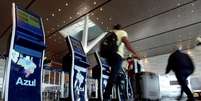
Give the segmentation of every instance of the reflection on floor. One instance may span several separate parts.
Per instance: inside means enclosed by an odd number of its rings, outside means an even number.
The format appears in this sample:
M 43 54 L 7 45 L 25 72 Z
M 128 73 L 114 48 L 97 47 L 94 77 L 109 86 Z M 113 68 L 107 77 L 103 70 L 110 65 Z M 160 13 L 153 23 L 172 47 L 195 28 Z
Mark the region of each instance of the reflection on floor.
M 175 99 L 177 98 L 173 98 L 167 97 L 169 98 L 162 98 L 161 101 L 179 101 L 177 100 Z M 188 99 L 186 98 L 182 98 L 180 101 L 186 101 Z M 201 101 L 201 100 L 194 100 L 197 101 Z

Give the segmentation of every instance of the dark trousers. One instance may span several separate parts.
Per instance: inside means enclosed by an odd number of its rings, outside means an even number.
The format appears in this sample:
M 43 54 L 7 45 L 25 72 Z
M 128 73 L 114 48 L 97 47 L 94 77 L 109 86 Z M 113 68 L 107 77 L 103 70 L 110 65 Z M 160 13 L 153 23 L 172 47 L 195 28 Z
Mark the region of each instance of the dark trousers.
M 123 60 L 121 56 L 117 54 L 114 54 L 109 57 L 107 59 L 108 62 L 111 67 L 111 71 L 107 86 L 106 87 L 104 94 L 104 99 L 110 99 L 110 95 L 112 92 L 112 88 L 115 83 L 118 87 L 119 84 L 117 83 L 120 83 L 118 79 L 119 79 L 119 75 L 122 69 L 121 70 L 122 66 L 122 62 Z
M 191 99 L 193 98 L 193 95 L 191 91 L 188 87 L 187 78 L 189 75 L 182 74 L 180 73 L 176 73 L 176 77 L 181 87 L 181 92 L 179 97 L 181 98 L 183 94 L 183 92 L 185 92 L 188 98 Z

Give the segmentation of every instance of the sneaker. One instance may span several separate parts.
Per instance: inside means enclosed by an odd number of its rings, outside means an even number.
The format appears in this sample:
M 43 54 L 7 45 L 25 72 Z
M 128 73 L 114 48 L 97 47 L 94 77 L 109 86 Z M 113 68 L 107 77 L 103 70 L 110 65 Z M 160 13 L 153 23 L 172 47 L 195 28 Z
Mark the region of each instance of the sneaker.
M 195 101 L 195 99 L 193 98 L 188 98 L 187 101 Z

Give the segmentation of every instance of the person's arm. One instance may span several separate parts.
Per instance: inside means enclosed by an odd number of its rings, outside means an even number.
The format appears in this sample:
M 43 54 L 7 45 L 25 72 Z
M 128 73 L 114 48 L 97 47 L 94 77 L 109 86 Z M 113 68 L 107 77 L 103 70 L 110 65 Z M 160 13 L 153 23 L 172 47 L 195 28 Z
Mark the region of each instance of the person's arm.
M 122 37 L 122 41 L 125 45 L 127 49 L 128 50 L 133 54 L 134 58 L 139 59 L 140 61 L 140 56 L 136 53 L 129 42 L 127 37 Z
M 172 61 L 173 63 L 172 58 L 172 56 L 170 56 L 168 60 L 168 63 L 166 69 L 165 74 L 168 74 L 170 71 L 172 67 Z

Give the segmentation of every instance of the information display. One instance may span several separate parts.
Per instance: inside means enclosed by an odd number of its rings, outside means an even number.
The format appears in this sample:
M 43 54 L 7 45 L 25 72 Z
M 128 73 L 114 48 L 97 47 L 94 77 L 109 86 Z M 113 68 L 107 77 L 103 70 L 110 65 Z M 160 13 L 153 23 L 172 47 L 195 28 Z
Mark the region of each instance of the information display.
M 75 101 L 83 101 L 81 100 L 85 99 L 85 90 L 87 90 L 85 87 L 87 74 L 86 74 L 87 72 L 87 68 L 83 68 L 83 67 L 76 65 L 74 66 L 74 70 L 73 85 L 74 85 L 73 88 L 74 97 Z
M 9 54 L 6 73 L 5 80 L 6 80 L 5 87 L 5 101 L 41 101 L 42 99 L 42 94 L 41 90 L 42 80 L 41 81 L 42 75 L 43 59 L 44 55 L 45 43 L 43 30 L 41 18 L 21 8 L 20 8 L 13 3 L 13 7 L 12 9 L 13 13 L 13 17 L 12 38 L 11 38 Z
M 40 17 L 37 16 L 33 14 L 30 14 L 30 13 L 23 10 L 24 9 L 16 8 L 16 13 L 17 17 L 16 15 L 17 19 L 16 21 L 17 23 L 17 27 L 18 27 L 33 33 L 34 34 L 40 35 L 41 36 L 43 32 L 42 33 L 42 29 L 40 21 Z
M 70 50 L 70 55 L 72 63 L 70 73 L 70 100 L 73 101 L 87 101 L 87 86 L 86 88 L 87 80 L 87 72 L 89 65 L 86 54 L 85 53 L 82 46 L 80 41 L 70 36 L 67 36 L 66 40 L 67 42 L 67 44 L 71 51 Z M 66 67 L 64 68 L 68 68 L 70 67 Z
M 41 97 L 40 93 L 41 93 L 40 87 L 41 71 L 41 59 L 17 52 L 18 51 L 13 50 L 12 52 L 11 63 L 10 77 L 9 88 L 8 101 L 40 101 Z M 34 97 L 32 98 L 30 100 L 30 97 Z
M 72 37 L 70 37 L 70 38 L 72 45 L 73 48 L 75 53 L 76 53 L 80 54 L 85 55 L 83 48 L 80 42 L 81 41 L 79 41 L 76 39 Z
M 107 85 L 109 78 L 109 74 L 110 72 L 108 64 L 106 60 L 102 58 L 101 57 L 102 67 L 102 89 L 104 94 L 105 90 L 105 89 Z

